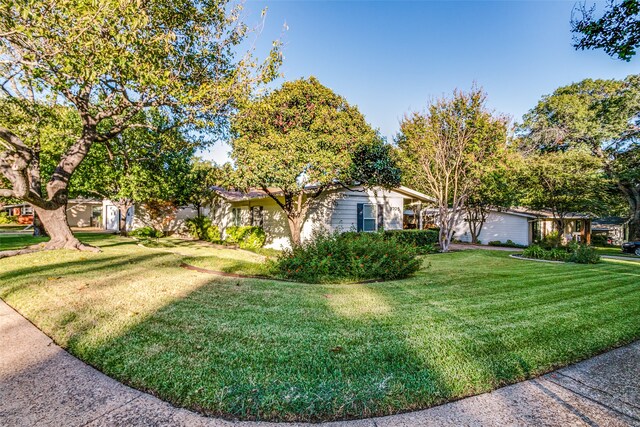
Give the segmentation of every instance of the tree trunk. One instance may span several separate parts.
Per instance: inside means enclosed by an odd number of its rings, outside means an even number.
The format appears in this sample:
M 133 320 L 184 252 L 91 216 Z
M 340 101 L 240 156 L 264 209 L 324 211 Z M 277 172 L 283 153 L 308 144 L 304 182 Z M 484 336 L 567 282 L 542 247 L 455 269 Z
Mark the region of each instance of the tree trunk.
M 113 203 L 117 206 L 119 213 L 119 234 L 122 236 L 127 236 L 128 234 L 127 225 L 126 220 L 128 211 L 132 206 L 132 202 L 130 201 L 118 202 Z
M 292 246 L 297 246 L 301 244 L 301 217 L 299 216 L 287 217 L 291 236 L 291 240 Z
M 99 249 L 82 243 L 74 236 L 68 224 L 66 214 L 66 205 L 63 205 L 54 210 L 46 210 L 38 207 L 34 207 L 34 211 L 41 219 L 47 234 L 51 237 L 50 241 L 39 245 L 35 245 L 31 248 L 48 250 L 61 249 L 65 249 L 84 250 L 98 252 Z
M 631 241 L 636 241 L 640 240 L 640 188 L 631 185 L 627 186 L 621 186 L 627 198 L 629 205 L 630 219 L 628 224 L 629 228 L 629 232 L 628 239 Z

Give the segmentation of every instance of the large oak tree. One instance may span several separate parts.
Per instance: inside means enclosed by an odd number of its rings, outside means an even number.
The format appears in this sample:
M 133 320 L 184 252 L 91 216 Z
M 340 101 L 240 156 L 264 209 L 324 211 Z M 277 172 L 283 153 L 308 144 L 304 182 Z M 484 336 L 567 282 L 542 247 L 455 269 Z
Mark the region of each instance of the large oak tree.
M 215 130 L 233 108 L 233 101 L 245 97 L 256 83 L 266 82 L 273 78 L 280 60 L 277 44 L 264 62 L 258 64 L 250 52 L 238 58 L 249 29 L 239 19 L 240 8 L 224 0 L 145 1 L 130 0 L 13 0 L 0 3 L 0 88 L 4 98 L 30 115 L 34 105 L 61 103 L 75 110 L 80 120 L 79 133 L 67 147 L 51 174 L 41 178 L 37 166 L 40 150 L 37 143 L 21 133 L 19 128 L 0 127 L 0 171 L 7 185 L 0 189 L 0 197 L 13 197 L 32 204 L 51 238 L 45 248 L 93 249 L 78 241 L 68 227 L 65 212 L 71 178 L 94 144 L 104 144 L 131 126 L 141 126 L 134 119 L 142 111 L 152 108 L 161 109 L 173 122 L 172 126 L 191 131 Z
M 559 88 L 551 94 L 543 97 L 535 107 L 525 116 L 519 132 L 522 139 L 522 150 L 543 153 L 587 148 L 601 163 L 606 175 L 614 184 L 618 191 L 627 201 L 629 207 L 630 227 L 630 237 L 640 239 L 640 165 L 638 161 L 640 126 L 640 76 L 632 75 L 623 80 L 586 80 Z

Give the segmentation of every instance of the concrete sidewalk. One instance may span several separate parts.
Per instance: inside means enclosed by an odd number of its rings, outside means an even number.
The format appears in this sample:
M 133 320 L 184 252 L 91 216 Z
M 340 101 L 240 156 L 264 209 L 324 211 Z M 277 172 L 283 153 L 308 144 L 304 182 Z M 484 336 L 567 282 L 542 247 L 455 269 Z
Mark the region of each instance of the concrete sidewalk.
M 106 376 L 72 356 L 57 346 L 43 333 L 0 300 L 0 426 L 236 426 L 275 426 L 284 424 L 268 423 L 234 422 L 205 417 L 183 409 L 176 408 L 148 394 L 129 388 Z M 488 393 L 425 410 L 380 418 L 323 424 L 327 426 L 347 425 L 352 427 L 371 426 L 527 426 L 640 426 L 640 341 L 533 380 L 526 381 Z

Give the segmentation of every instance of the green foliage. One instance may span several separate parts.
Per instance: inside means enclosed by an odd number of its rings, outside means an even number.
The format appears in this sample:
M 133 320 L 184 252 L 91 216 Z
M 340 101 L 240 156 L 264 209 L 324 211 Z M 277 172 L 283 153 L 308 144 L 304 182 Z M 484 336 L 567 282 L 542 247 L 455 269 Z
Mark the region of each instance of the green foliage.
M 146 226 L 131 231 L 128 236 L 139 238 L 161 238 L 165 235 L 161 230 L 157 230 L 150 226 Z
M 407 277 L 418 271 L 422 263 L 417 256 L 417 251 L 415 246 L 400 241 L 394 236 L 386 236 L 382 233 L 334 233 L 317 233 L 312 240 L 284 251 L 272 265 L 273 274 L 287 279 L 311 283 L 371 280 L 391 280 Z
M 525 169 L 522 176 L 522 184 L 524 191 L 522 205 L 537 209 L 549 209 L 553 211 L 558 219 L 562 219 L 569 213 L 606 213 L 607 209 L 606 198 L 606 190 L 609 183 L 603 173 L 601 160 L 582 149 L 575 149 L 566 151 L 551 152 L 534 156 L 527 158 Z
M 527 258 L 578 263 L 585 264 L 594 264 L 600 262 L 600 256 L 595 248 L 591 246 L 575 244 L 567 246 L 563 246 L 548 248 L 535 244 L 530 246 L 523 251 L 523 256 Z
M 300 242 L 300 231 L 311 203 L 328 188 L 338 184 L 351 185 L 356 181 L 365 186 L 395 186 L 399 181 L 399 171 L 381 137 L 367 124 L 363 115 L 343 98 L 324 86 L 314 77 L 284 83 L 281 88 L 242 106 L 232 122 L 231 156 L 237 168 L 237 185 L 243 188 L 254 187 L 264 189 L 273 197 L 288 217 L 293 244 Z
M 436 252 L 436 246 L 438 243 L 439 234 L 438 230 L 431 229 L 429 230 L 385 230 L 384 233 L 385 238 L 395 239 L 395 241 L 416 247 L 417 252 L 423 254 Z
M 604 234 L 592 234 L 591 237 L 591 241 L 592 245 L 601 247 L 610 246 L 615 246 L 613 245 L 609 245 L 608 242 L 608 236 Z
M 218 226 L 212 224 L 211 218 L 204 216 L 197 216 L 197 217 L 186 219 L 185 224 L 190 234 L 195 239 L 213 242 L 221 242 L 221 234 Z
M 640 147 L 637 138 L 639 121 L 638 116 L 640 109 L 640 76 L 634 73 L 623 80 L 595 80 L 589 79 L 559 88 L 549 95 L 544 96 L 536 106 L 524 116 L 524 123 L 519 127 L 520 143 L 525 150 L 539 153 L 580 149 L 590 153 L 601 161 L 602 171 L 609 182 L 604 184 L 599 204 L 606 207 L 610 211 L 618 210 L 622 199 L 627 202 L 630 221 L 630 234 L 640 239 L 640 206 L 637 202 L 640 192 Z
M 227 243 L 236 244 L 241 248 L 246 249 L 255 249 L 262 248 L 266 241 L 266 234 L 261 226 L 232 226 L 226 228 L 225 232 L 226 236 L 225 240 Z
M 486 106 L 486 94 L 474 87 L 469 93 L 454 91 L 452 98 L 443 98 L 433 101 L 424 113 L 417 112 L 407 116 L 402 120 L 399 134 L 396 139 L 398 147 L 396 153 L 402 166 L 406 184 L 435 197 L 439 215 L 439 226 L 442 230 L 440 244 L 443 251 L 447 251 L 455 230 L 459 215 L 467 198 L 473 193 L 485 171 L 494 164 L 500 153 L 506 149 L 507 119 L 492 113 Z
M 592 246 L 584 245 L 578 245 L 573 252 L 571 261 L 576 263 L 587 264 L 595 264 L 599 262 L 601 258 L 599 254 L 596 249 Z
M 598 18 L 594 18 L 595 5 L 588 9 L 585 4 L 580 4 L 581 19 L 572 19 L 572 31 L 574 35 L 574 47 L 581 50 L 590 49 L 602 49 L 609 55 L 628 62 L 636 54 L 636 50 L 640 45 L 640 2 L 636 0 L 622 0 L 617 4 L 612 0 L 602 16 Z
M 562 246 L 562 235 L 557 231 L 552 231 L 545 235 L 540 243 L 543 248 L 548 249 L 557 248 Z
M 2 225 L 17 223 L 17 219 L 15 216 L 11 216 L 9 215 L 5 212 L 0 212 L 0 224 L 4 224 Z
M 528 246 L 518 244 L 509 239 L 505 242 L 504 242 L 497 240 L 493 241 L 489 241 L 487 244 L 490 246 L 508 247 L 517 248 L 525 248 Z

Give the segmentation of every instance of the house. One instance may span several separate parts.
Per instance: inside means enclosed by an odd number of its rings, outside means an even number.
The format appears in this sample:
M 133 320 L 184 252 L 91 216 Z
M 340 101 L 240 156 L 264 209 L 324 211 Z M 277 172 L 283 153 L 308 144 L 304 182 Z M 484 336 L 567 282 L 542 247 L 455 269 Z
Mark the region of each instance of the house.
M 517 244 L 527 246 L 542 239 L 552 232 L 557 231 L 557 223 L 551 212 L 542 210 L 538 211 L 520 208 L 490 211 L 478 237 L 481 242 L 486 244 L 491 241 L 499 241 L 505 243 L 508 239 Z M 575 241 L 589 244 L 591 240 L 591 219 L 585 214 L 571 213 L 565 216 L 565 228 L 561 234 L 565 241 Z M 464 242 L 471 242 L 471 235 L 468 222 L 463 217 L 456 227 L 454 238 Z
M 68 200 L 66 213 L 68 222 L 71 227 L 83 228 L 85 227 L 104 228 L 103 221 L 103 201 L 92 199 L 77 198 Z M 33 217 L 34 213 L 33 208 L 30 204 L 26 203 L 4 205 L 1 210 L 11 216 L 16 216 L 19 223 L 29 225 L 33 223 Z
M 592 234 L 594 238 L 594 245 L 596 238 L 602 245 L 607 243 L 617 245 L 621 245 L 623 242 L 628 240 L 629 230 L 629 219 L 621 217 L 605 217 L 592 220 Z
M 358 186 L 351 188 L 336 187 L 326 191 L 312 203 L 302 228 L 302 241 L 308 240 L 316 230 L 333 231 L 337 230 L 346 231 L 350 230 L 367 232 L 382 229 L 389 230 L 405 228 L 405 211 L 420 210 L 423 204 L 432 204 L 434 199 L 426 195 L 406 187 L 400 187 L 389 190 L 381 188 L 366 189 Z M 218 190 L 221 199 L 205 212 L 211 217 L 214 224 L 218 224 L 224 234 L 227 227 L 250 225 L 263 227 L 267 236 L 266 247 L 280 249 L 290 247 L 290 234 L 286 216 L 283 211 L 273 199 L 262 190 L 253 190 L 246 193 L 232 191 Z

